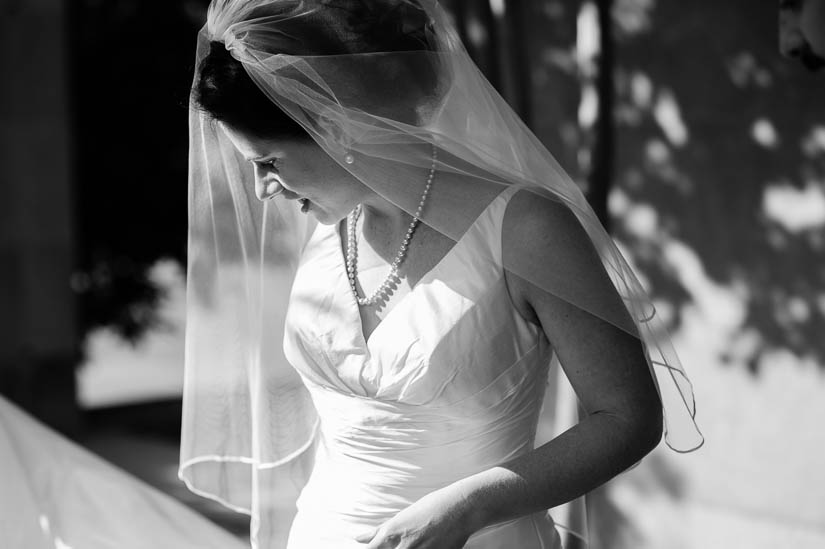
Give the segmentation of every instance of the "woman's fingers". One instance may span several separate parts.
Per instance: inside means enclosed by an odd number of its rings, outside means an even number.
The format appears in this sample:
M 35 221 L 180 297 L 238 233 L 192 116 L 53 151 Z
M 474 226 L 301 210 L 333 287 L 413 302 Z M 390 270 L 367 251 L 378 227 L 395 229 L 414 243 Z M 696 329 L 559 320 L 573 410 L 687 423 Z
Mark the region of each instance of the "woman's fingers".
M 362 543 L 368 543 L 373 540 L 378 530 L 379 529 L 375 528 L 363 534 L 356 536 L 355 541 Z
M 356 538 L 356 541 L 363 543 L 368 543 L 364 549 L 396 549 L 401 541 L 399 534 L 390 534 L 382 533 L 380 528 L 375 530 L 370 534 L 363 535 Z

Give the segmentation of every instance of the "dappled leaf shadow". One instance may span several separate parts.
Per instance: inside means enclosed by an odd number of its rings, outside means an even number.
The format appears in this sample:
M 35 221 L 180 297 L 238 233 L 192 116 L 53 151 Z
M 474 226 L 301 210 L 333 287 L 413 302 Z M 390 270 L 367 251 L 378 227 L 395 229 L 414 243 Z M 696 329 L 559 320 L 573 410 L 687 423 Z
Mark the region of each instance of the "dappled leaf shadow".
M 747 326 L 759 335 L 743 360 L 756 371 L 766 350 L 785 348 L 801 356 L 813 356 L 825 365 L 825 310 L 821 288 L 825 279 L 822 259 L 825 216 L 799 210 L 805 188 L 812 199 L 825 201 L 825 144 L 820 136 L 825 123 L 820 81 L 780 56 L 776 45 L 776 4 L 739 1 L 702 3 L 644 2 L 650 9 L 639 6 L 651 24 L 620 32 L 618 39 L 618 121 L 616 186 L 632 204 L 652 204 L 658 217 L 655 228 L 644 235 L 619 222 L 614 230 L 617 238 L 630 244 L 627 248 L 646 277 L 654 296 L 672 303 L 679 309 L 694 298 L 697 289 L 672 275 L 681 265 L 669 263 L 661 246 L 674 239 L 694 250 L 709 281 L 724 290 L 739 291 L 747 313 L 735 333 Z M 671 328 L 679 327 L 677 315 Z

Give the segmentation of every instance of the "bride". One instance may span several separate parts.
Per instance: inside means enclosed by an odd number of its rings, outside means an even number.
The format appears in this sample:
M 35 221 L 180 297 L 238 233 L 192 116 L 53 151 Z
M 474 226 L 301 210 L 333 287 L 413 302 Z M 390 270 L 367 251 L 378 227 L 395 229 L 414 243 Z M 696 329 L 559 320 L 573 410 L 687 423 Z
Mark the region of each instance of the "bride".
M 190 225 L 186 379 L 180 476 L 191 489 L 250 515 L 253 547 L 278 545 L 277 515 L 289 512 L 284 493 L 301 490 L 286 544 L 290 549 L 359 548 L 558 548 L 562 545 L 549 509 L 581 496 L 637 463 L 659 443 L 664 428 L 669 445 L 684 452 L 700 446 L 691 387 L 644 291 L 571 180 L 471 63 L 444 11 L 432 0 L 214 0 L 200 37 L 190 120 Z M 550 364 L 562 367 L 586 413 L 579 423 L 543 446 L 533 447 Z

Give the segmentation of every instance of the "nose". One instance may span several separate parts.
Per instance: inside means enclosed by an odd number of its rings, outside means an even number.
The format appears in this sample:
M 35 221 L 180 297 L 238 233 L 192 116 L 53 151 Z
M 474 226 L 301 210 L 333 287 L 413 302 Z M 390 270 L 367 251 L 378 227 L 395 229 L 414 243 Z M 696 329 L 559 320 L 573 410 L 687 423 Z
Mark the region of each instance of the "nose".
M 267 201 L 284 192 L 285 189 L 276 175 L 256 167 L 255 170 L 255 189 L 256 197 L 261 201 Z

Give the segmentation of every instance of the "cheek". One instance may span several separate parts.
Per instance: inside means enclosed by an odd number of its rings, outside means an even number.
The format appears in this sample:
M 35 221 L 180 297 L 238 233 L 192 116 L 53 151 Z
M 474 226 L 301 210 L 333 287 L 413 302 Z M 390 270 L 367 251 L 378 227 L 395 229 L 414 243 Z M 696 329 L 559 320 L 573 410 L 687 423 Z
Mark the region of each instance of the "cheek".
M 320 163 L 314 167 L 314 179 L 313 186 L 316 187 L 336 196 L 341 196 L 351 194 L 357 190 L 357 181 L 349 172 L 333 161 L 327 161 L 322 164 Z
M 317 157 L 305 157 L 291 165 L 289 170 L 285 171 L 284 175 L 292 178 L 303 186 L 307 185 L 316 188 L 325 187 L 331 181 L 335 179 L 336 168 L 341 169 L 336 165 L 331 167 L 330 162 L 327 158 Z

